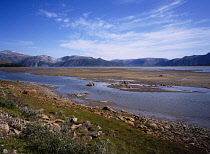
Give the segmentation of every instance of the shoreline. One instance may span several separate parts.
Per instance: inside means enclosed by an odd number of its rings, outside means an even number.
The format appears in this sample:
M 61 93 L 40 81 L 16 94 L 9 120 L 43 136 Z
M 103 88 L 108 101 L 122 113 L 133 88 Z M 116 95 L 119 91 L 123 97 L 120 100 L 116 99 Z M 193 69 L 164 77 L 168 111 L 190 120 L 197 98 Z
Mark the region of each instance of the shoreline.
M 105 105 L 103 108 L 96 107 L 92 107 L 77 103 L 67 98 L 64 98 L 59 95 L 51 90 L 48 86 L 38 84 L 29 82 L 20 82 L 22 86 L 18 86 L 18 89 L 22 88 L 27 89 L 34 89 L 41 95 L 40 99 L 51 99 L 60 103 L 64 102 L 69 104 L 68 105 L 74 108 L 75 106 L 100 116 L 103 116 L 109 119 L 115 119 L 123 122 L 128 124 L 132 127 L 136 129 L 140 130 L 146 133 L 157 137 L 158 138 L 179 144 L 184 146 L 190 149 L 196 148 L 201 149 L 205 149 L 208 154 L 210 151 L 210 141 L 209 143 L 210 135 L 210 129 L 197 126 L 189 125 L 181 123 L 167 121 L 163 120 L 159 120 L 134 114 L 123 110 L 121 111 L 117 111 Z M 7 85 L 5 88 L 12 88 L 16 89 L 16 87 Z

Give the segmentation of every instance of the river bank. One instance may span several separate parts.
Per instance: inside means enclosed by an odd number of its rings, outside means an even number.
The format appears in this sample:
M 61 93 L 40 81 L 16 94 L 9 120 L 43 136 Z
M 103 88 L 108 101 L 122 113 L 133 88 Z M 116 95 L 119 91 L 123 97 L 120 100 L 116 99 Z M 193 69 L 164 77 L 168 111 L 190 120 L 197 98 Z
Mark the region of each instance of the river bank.
M 209 144 L 210 136 L 210 129 L 202 128 L 197 126 L 187 125 L 180 123 L 171 122 L 137 115 L 127 112 L 123 110 L 121 111 L 117 111 L 107 106 L 102 107 L 104 108 L 95 107 L 91 107 L 80 104 L 66 98 L 62 98 L 62 97 L 55 93 L 50 89 L 43 85 L 39 85 L 34 83 L 14 82 L 7 82 L 1 81 L 1 87 L 0 95 L 6 97 L 11 100 L 20 101 L 20 95 L 13 93 L 7 93 L 4 89 L 10 90 L 18 90 L 21 94 L 21 95 L 26 94 L 25 95 L 38 98 L 39 100 L 46 101 L 53 100 L 53 106 L 56 106 L 56 109 L 50 111 L 52 112 L 57 112 L 57 108 L 63 108 L 63 106 L 73 109 L 75 108 L 82 111 L 84 110 L 89 112 L 95 116 L 104 117 L 108 119 L 114 119 L 118 121 L 122 121 L 123 123 L 127 123 L 131 127 L 137 130 L 139 130 L 151 135 L 155 136 L 158 138 L 183 145 L 187 148 L 192 150 L 201 151 L 205 150 L 208 154 L 210 151 L 210 142 Z M 120 133 L 114 131 L 107 134 L 109 136 L 115 137 L 119 137 Z M 30 106 L 30 101 L 28 105 Z M 36 109 L 40 109 L 40 107 Z

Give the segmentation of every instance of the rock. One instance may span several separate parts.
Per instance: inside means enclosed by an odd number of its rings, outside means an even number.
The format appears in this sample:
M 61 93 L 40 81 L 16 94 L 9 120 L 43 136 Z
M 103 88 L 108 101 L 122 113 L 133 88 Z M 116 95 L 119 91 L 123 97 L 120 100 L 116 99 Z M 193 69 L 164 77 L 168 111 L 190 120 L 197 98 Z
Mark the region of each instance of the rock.
M 74 130 L 81 126 L 83 124 L 79 124 L 77 125 L 73 124 L 70 128 L 72 130 Z
M 10 152 L 6 149 L 3 149 L 3 153 L 6 154 L 4 153 L 8 153 Z
M 87 131 L 88 129 L 86 125 L 84 124 L 80 126 L 76 129 L 80 129 L 85 130 Z
M 13 122 L 9 123 L 9 126 L 14 128 L 15 129 L 20 130 L 20 132 L 23 128 L 23 126 L 21 124 L 17 123 L 11 123 Z
M 48 113 L 53 114 L 54 114 L 54 115 L 58 113 L 55 111 L 51 111 Z
M 47 115 L 43 114 L 40 115 L 41 119 L 46 120 L 48 120 L 49 122 L 50 119 Z
M 86 121 L 85 124 L 88 129 L 92 127 L 92 123 L 90 121 Z
M 10 130 L 9 125 L 7 124 L 1 124 L 0 126 L 0 130 L 4 133 L 8 133 Z
M 122 81 L 122 84 L 129 84 L 129 82 L 127 81 Z
M 71 121 L 73 123 L 77 122 L 78 120 L 78 118 L 72 118 Z
M 107 101 L 100 101 L 100 103 L 107 103 Z
M 89 135 L 93 137 L 97 137 L 101 135 L 102 135 L 102 131 L 89 131 Z
M 83 135 L 82 140 L 88 141 L 92 140 L 92 136 L 84 136 Z
M 133 122 L 135 121 L 135 119 L 130 117 L 127 117 L 126 120 Z
M 164 129 L 170 129 L 170 127 L 168 126 L 164 126 Z
M 61 119 L 57 119 L 56 118 L 55 123 L 65 123 L 65 121 Z
M 54 132 L 56 133 L 60 133 L 61 131 L 61 127 L 59 126 L 55 126 L 53 129 Z
M 99 125 L 97 126 L 96 127 L 97 130 L 101 130 L 103 128 L 101 127 Z
M 25 90 L 24 89 L 23 94 L 33 95 L 36 95 L 37 93 L 38 92 L 34 89 L 32 90 Z
M 15 129 L 13 130 L 16 135 L 18 135 L 22 132 L 20 131 Z
M 58 124 L 53 122 L 49 124 L 53 125 L 51 126 L 61 126 Z
M 85 92 L 84 94 L 89 94 L 89 92 Z
M 135 122 L 128 121 L 124 121 L 127 123 L 132 126 L 136 125 L 133 123 Z
M 89 82 L 86 86 L 94 86 L 95 84 L 93 82 Z
M 81 94 L 76 94 L 76 97 L 81 97 L 86 96 Z
M 149 124 L 149 126 L 153 129 L 158 129 L 158 128 L 157 124 L 153 123 Z
M 102 109 L 105 110 L 111 111 L 114 112 L 116 111 L 110 107 L 106 106 Z

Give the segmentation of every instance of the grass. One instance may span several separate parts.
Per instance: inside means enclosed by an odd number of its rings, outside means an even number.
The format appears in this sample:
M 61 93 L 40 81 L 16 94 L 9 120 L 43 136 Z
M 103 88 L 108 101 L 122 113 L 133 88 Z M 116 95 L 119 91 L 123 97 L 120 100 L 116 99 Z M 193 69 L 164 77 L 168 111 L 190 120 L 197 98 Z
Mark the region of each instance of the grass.
M 65 117 L 77 117 L 81 121 L 91 121 L 94 125 L 98 125 L 102 127 L 102 131 L 106 134 L 100 137 L 99 140 L 104 141 L 110 141 L 110 144 L 107 145 L 109 150 L 114 153 L 127 154 L 131 153 L 134 154 L 145 154 L 152 153 L 159 154 L 157 153 L 164 154 L 178 154 L 199 153 L 199 151 L 191 151 L 179 145 L 162 140 L 155 137 L 142 132 L 142 131 L 133 128 L 127 124 L 117 120 L 113 119 L 109 119 L 103 116 L 92 113 L 84 108 L 79 106 L 69 107 L 63 104 L 58 109 L 56 106 L 61 104 L 57 104 L 55 101 L 48 99 L 41 99 L 34 95 L 28 95 L 22 94 L 18 97 L 22 104 L 27 104 L 29 108 L 35 110 L 44 109 L 44 113 L 50 116 L 51 114 L 48 112 L 57 112 L 58 114 L 53 115 L 56 118 L 65 119 Z M 8 110 L 9 111 L 13 111 L 19 115 L 21 113 L 15 109 L 4 109 L 4 111 Z M 14 146 L 12 141 L 8 146 Z M 13 90 L 13 93 L 16 93 L 18 91 Z M 22 148 L 26 148 L 23 145 Z M 25 142 L 21 140 L 21 142 Z M 12 84 L 12 82 L 9 83 Z

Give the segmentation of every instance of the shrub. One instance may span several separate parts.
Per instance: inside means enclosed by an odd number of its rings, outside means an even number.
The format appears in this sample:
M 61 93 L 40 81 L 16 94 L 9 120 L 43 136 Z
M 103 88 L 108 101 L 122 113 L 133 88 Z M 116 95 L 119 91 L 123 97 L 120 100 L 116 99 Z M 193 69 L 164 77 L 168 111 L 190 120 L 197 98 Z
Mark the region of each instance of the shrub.
M 11 100 L 7 100 L 3 98 L 0 97 L 0 107 L 11 109 L 15 109 L 16 107 L 15 103 Z
M 19 109 L 21 113 L 22 111 L 23 115 L 24 115 L 28 118 L 30 119 L 34 119 L 38 117 L 36 116 L 41 113 L 39 110 L 34 110 L 29 108 L 25 106 L 26 107 L 20 107 Z
M 26 125 L 26 127 L 23 131 L 21 136 L 22 138 L 27 140 L 27 143 L 30 149 L 39 153 L 61 154 L 70 154 L 68 153 L 75 154 L 85 154 L 104 153 L 105 151 L 105 147 L 103 146 L 104 144 L 99 145 L 101 146 L 92 145 L 94 146 L 89 145 L 83 146 L 85 145 L 80 144 L 75 141 L 73 141 L 69 135 L 65 133 L 61 134 L 56 134 L 51 132 L 47 126 L 42 126 L 39 124 L 35 123 L 31 123 Z

